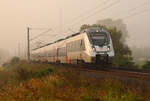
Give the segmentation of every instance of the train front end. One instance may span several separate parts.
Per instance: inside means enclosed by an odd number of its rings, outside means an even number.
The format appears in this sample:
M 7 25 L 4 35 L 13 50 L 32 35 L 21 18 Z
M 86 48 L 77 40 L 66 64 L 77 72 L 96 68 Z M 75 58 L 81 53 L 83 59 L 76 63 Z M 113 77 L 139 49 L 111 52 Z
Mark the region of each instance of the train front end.
M 92 59 L 90 60 L 94 63 L 112 63 L 113 58 L 115 54 L 114 51 L 112 41 L 110 34 L 106 31 L 98 27 L 94 28 L 92 28 L 87 30 L 87 34 L 89 39 L 90 45 L 90 54 Z

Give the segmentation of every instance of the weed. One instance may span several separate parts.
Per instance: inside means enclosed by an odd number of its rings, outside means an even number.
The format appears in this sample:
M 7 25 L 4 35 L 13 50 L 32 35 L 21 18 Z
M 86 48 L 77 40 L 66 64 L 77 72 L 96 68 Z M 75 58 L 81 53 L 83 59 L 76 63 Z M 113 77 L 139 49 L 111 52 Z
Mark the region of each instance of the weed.
M 131 89 L 125 89 L 120 82 L 106 79 L 107 80 L 99 80 L 95 78 L 90 78 L 82 73 L 78 71 L 75 71 L 71 69 L 55 69 L 51 66 L 46 64 L 28 64 L 22 63 L 15 65 L 11 68 L 10 68 L 5 71 L 6 75 L 8 74 L 6 73 L 12 73 L 10 77 L 15 82 L 19 82 L 16 86 L 12 83 L 7 83 L 1 87 L 0 92 L 0 101 L 147 101 L 141 97 L 143 96 L 137 95 L 134 90 L 133 92 Z M 1 80 L 1 75 L 0 78 Z

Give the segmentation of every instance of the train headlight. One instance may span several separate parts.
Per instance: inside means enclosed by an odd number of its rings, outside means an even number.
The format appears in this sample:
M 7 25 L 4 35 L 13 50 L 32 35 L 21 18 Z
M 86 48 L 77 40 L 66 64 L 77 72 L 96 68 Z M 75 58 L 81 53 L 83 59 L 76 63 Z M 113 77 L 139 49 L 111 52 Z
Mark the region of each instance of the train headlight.
M 91 49 L 95 52 L 96 52 L 96 48 L 94 47 Z
M 108 46 L 107 51 L 110 51 L 110 47 L 109 48 Z

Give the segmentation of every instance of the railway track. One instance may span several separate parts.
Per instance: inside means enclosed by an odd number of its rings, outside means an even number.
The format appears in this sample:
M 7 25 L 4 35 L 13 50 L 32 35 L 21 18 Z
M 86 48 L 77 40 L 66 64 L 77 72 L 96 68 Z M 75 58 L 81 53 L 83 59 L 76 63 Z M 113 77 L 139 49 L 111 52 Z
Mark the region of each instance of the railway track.
M 101 82 L 101 80 L 112 80 L 119 81 L 124 87 L 128 89 L 129 88 L 134 89 L 141 92 L 145 93 L 150 91 L 150 70 L 131 69 L 129 68 L 117 68 L 110 66 L 97 65 L 89 64 L 76 65 L 70 64 L 55 64 L 47 63 L 54 67 L 59 71 L 59 69 L 61 73 L 61 68 L 63 71 L 76 72 L 80 75 L 80 74 L 89 78 L 97 80 Z
M 142 69 L 144 70 L 129 68 L 120 68 L 103 65 L 99 65 L 87 64 L 78 65 L 66 64 L 55 64 L 53 65 L 64 67 L 73 68 L 78 71 L 90 72 L 91 74 L 91 72 L 95 73 L 99 73 L 99 74 L 101 73 L 113 76 L 118 76 L 123 78 L 127 77 L 125 78 L 130 78 L 142 80 L 146 80 L 150 81 L 150 70 Z
M 70 70 L 75 71 L 79 72 L 79 74 L 83 74 L 83 75 L 88 77 L 89 78 L 93 78 L 99 81 L 100 80 L 113 80 L 117 81 L 116 80 L 120 82 L 123 86 L 127 88 L 136 89 L 138 91 L 145 93 L 145 92 L 149 92 L 150 90 L 150 73 L 148 69 L 148 71 L 144 70 L 129 69 L 125 69 L 106 66 L 102 67 L 104 66 L 93 65 L 89 65 L 89 64 L 77 66 L 78 65 L 68 65 L 62 64 L 64 65 L 57 65 L 54 67 L 58 67 L 59 70 L 62 66 L 66 70 L 72 69 Z
M 84 71 L 96 73 L 97 71 L 97 73 L 101 73 L 114 76 L 118 76 L 124 78 L 132 78 L 145 80 L 149 80 L 150 82 L 150 73 L 139 72 L 133 71 L 127 71 L 116 69 L 107 69 L 109 68 L 105 69 L 94 70 L 84 69 L 80 69 L 80 71 Z

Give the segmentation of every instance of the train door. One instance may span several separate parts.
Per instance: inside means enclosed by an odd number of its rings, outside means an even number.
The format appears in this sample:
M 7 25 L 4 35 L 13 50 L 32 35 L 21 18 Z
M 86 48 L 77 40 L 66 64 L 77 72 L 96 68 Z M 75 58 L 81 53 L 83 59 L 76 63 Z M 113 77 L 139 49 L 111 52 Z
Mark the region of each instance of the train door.
M 66 47 L 66 55 L 65 59 L 67 64 L 69 63 L 68 52 L 68 46 L 69 44 L 67 42 Z
M 59 56 L 59 48 L 57 48 L 56 51 L 56 63 L 60 63 Z

